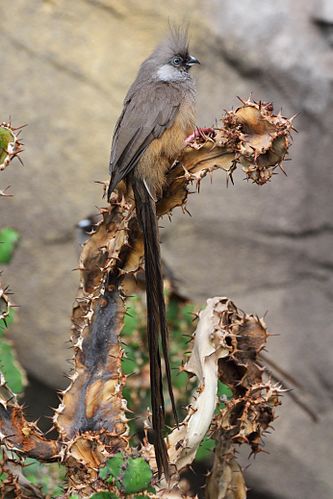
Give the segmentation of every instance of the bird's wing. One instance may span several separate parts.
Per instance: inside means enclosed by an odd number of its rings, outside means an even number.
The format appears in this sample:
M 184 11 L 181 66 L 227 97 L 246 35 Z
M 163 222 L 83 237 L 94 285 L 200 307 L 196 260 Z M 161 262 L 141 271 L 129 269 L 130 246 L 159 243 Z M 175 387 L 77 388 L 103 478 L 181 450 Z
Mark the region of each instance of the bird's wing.
M 113 191 L 119 181 L 129 174 L 137 164 L 145 150 L 153 140 L 160 137 L 166 129 L 172 126 L 174 122 L 181 103 L 181 92 L 174 86 L 162 82 L 158 83 L 154 82 L 154 84 L 142 86 L 125 101 L 123 111 L 117 123 L 113 138 L 110 163 L 110 169 L 111 179 L 109 189 L 109 195 Z

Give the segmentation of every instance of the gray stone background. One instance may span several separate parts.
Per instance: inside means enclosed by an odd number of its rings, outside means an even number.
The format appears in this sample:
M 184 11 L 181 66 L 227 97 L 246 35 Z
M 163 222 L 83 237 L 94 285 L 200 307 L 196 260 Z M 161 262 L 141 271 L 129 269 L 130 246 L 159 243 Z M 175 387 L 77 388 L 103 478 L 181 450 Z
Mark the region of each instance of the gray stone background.
M 266 445 L 270 455 L 259 455 L 246 472 L 250 484 L 265 497 L 292 499 L 324 499 L 333 497 L 333 445 L 332 280 L 333 276 L 332 163 L 333 1 L 307 0 L 198 0 L 154 2 L 150 0 L 72 0 L 14 0 L 0 3 L 1 75 L 0 109 L 2 121 L 11 116 L 15 124 L 29 123 L 24 132 L 24 167 L 14 164 L 1 177 L 1 187 L 11 184 L 16 197 L 1 201 L 1 226 L 12 225 L 22 233 L 22 240 L 12 265 L 6 270 L 4 278 L 16 292 L 16 300 L 21 306 L 13 331 L 20 360 L 31 375 L 50 386 L 59 388 L 65 384 L 63 373 L 69 368 L 65 359 L 71 356 L 65 343 L 69 335 L 69 317 L 79 275 L 71 270 L 77 266 L 77 252 L 74 230 L 75 223 L 102 204 L 100 187 L 92 181 L 106 179 L 111 135 L 125 93 L 140 63 L 167 30 L 167 20 L 191 20 L 192 52 L 203 62 L 196 72 L 198 87 L 198 124 L 208 126 L 227 108 L 237 105 L 236 95 L 273 101 L 277 111 L 282 105 L 285 116 L 300 113 L 296 121 L 298 132 L 291 150 L 292 161 L 285 164 L 289 177 L 281 175 L 262 188 L 244 182 L 241 173 L 236 178 L 236 186 L 226 189 L 224 173 L 215 173 L 212 185 L 207 180 L 202 186 L 200 195 L 192 195 L 189 205 L 192 218 L 176 212 L 171 225 L 165 220 L 163 254 L 179 279 L 181 288 L 199 302 L 216 294 L 229 296 L 248 312 L 265 313 L 269 330 L 280 335 L 270 338 L 269 354 L 305 386 L 307 403 L 321 416 L 316 424 L 286 396 L 273 432 Z

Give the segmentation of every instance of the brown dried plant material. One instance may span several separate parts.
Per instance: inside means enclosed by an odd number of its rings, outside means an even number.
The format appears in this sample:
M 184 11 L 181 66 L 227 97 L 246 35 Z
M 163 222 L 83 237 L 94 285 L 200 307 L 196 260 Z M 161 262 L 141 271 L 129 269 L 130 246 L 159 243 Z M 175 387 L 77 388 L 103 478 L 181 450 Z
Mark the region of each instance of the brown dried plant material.
M 62 402 L 55 414 L 54 421 L 63 442 L 63 457 L 69 469 L 69 492 L 79 491 L 85 495 L 95 492 L 90 484 L 98 482 L 98 469 L 108 456 L 122 450 L 128 449 L 126 409 L 126 403 L 122 396 L 122 389 L 125 379 L 121 371 L 121 359 L 123 354 L 120 344 L 119 335 L 123 326 L 124 302 L 117 284 L 119 274 L 118 265 L 123 252 L 128 244 L 129 225 L 133 211 L 131 205 L 122 200 L 112 206 L 110 211 L 102 209 L 103 219 L 98 229 L 83 248 L 80 261 L 81 282 L 78 294 L 73 311 L 72 341 L 74 346 L 74 371 L 71 377 L 71 385 L 62 393 Z M 115 272 L 108 271 L 112 268 Z
M 7 386 L 1 372 L 0 375 L 0 442 L 10 451 L 14 451 L 18 454 L 35 458 L 44 461 L 51 461 L 59 458 L 60 445 L 55 441 L 46 439 L 35 423 L 28 422 L 25 418 L 23 413 L 23 409 L 18 403 L 16 397 Z
M 266 343 L 268 335 L 264 321 L 253 315 L 248 315 L 239 310 L 231 300 L 225 299 L 225 309 L 220 314 L 220 323 L 225 333 L 229 335 L 229 343 L 232 347 L 229 358 L 219 359 L 219 379 L 233 390 L 233 398 L 225 404 L 214 419 L 212 427 L 213 436 L 217 442 L 212 472 L 207 481 L 207 499 L 246 497 L 246 489 L 240 468 L 234 475 L 236 463 L 234 458 L 235 444 L 249 444 L 253 454 L 260 452 L 263 435 L 275 419 L 275 409 L 280 403 L 281 395 L 283 391 L 279 385 L 272 383 L 265 373 L 265 368 L 259 365 L 259 356 Z M 221 487 L 226 490 L 225 495 L 216 495 L 216 490 L 220 491 Z M 227 487 L 230 476 L 233 483 Z
M 191 357 L 184 367 L 185 371 L 197 377 L 199 384 L 188 410 L 188 414 L 180 426 L 174 430 L 168 437 L 169 453 L 170 461 L 178 472 L 193 461 L 199 446 L 208 431 L 213 418 L 217 400 L 218 370 L 218 359 L 229 357 L 230 348 L 225 340 L 223 332 L 219 327 L 218 318 L 215 311 L 219 304 L 220 298 L 207 299 L 207 306 L 199 313 L 199 321 L 194 336 L 194 342 Z
M 293 127 L 292 121 L 280 115 L 274 115 L 272 104 L 268 103 L 257 103 L 249 100 L 243 101 L 243 105 L 234 111 L 229 111 L 221 120 L 221 126 L 214 129 L 215 137 L 200 135 L 187 146 L 179 159 L 179 163 L 169 172 L 164 195 L 158 204 L 158 213 L 162 215 L 169 212 L 176 206 L 181 206 L 185 204 L 187 197 L 187 184 L 193 180 L 199 189 L 201 180 L 207 175 L 217 169 L 224 169 L 232 181 L 232 175 L 239 163 L 249 179 L 260 185 L 270 180 L 275 170 L 280 167 L 289 149 Z
M 160 497 L 166 497 L 167 491 L 181 494 L 179 483 L 179 472 L 193 462 L 200 443 L 207 434 L 216 440 L 216 445 L 213 469 L 208 479 L 207 494 L 208 499 L 242 499 L 246 497 L 246 487 L 242 471 L 235 458 L 236 445 L 245 443 L 250 445 L 253 452 L 259 452 L 262 436 L 274 419 L 274 410 L 280 403 L 281 389 L 265 378 L 264 368 L 257 366 L 259 353 L 264 348 L 268 335 L 264 322 L 255 316 L 246 314 L 239 310 L 230 299 L 222 297 L 207 299 L 207 306 L 199 313 L 199 321 L 195 332 L 191 357 L 184 367 L 184 371 L 197 376 L 198 386 L 188 407 L 188 414 L 178 428 L 175 428 L 167 438 L 170 460 L 174 473 L 170 483 L 161 482 L 159 488 Z M 226 403 L 215 413 L 218 402 L 217 389 L 219 378 L 222 383 L 229 385 L 233 392 L 233 399 Z M 152 447 L 148 442 L 143 450 L 145 456 L 150 462 L 151 469 L 156 469 Z
M 255 316 L 245 314 L 237 309 L 229 300 L 226 304 L 226 310 L 221 317 L 223 328 L 230 334 L 230 341 L 233 346 L 233 353 L 226 363 L 222 358 L 219 363 L 219 374 L 221 381 L 229 386 L 233 392 L 233 398 L 220 413 L 215 421 L 216 428 L 223 429 L 223 434 L 230 430 L 233 443 L 249 443 L 254 454 L 261 450 L 260 444 L 263 434 L 268 428 L 274 419 L 274 408 L 280 404 L 280 396 L 283 391 L 280 386 L 271 382 L 265 375 L 265 368 L 259 365 L 259 356 L 266 343 L 268 335 L 264 321 Z
M 226 450 L 221 439 L 215 449 L 215 456 L 213 469 L 206 489 L 206 499 L 246 499 L 247 495 L 247 490 L 242 470 L 234 457 L 232 451 L 225 452 Z
M 10 499 L 10 498 L 21 499 L 33 498 L 36 499 L 44 499 L 45 497 L 40 488 L 31 483 L 24 475 L 22 469 L 22 464 L 18 459 L 14 459 L 9 456 L 10 453 L 3 451 L 0 463 L 1 489 L 1 498 Z
M 19 454 L 39 459 L 43 461 L 49 461 L 57 459 L 58 454 L 60 447 L 57 442 L 46 439 L 35 423 L 30 423 L 25 419 L 23 409 L 18 403 L 16 397 L 12 392 L 6 383 L 3 375 L 0 371 L 0 443 L 4 445 L 9 451 L 14 451 Z M 0 286 L 0 320 L 6 321 L 11 309 L 16 306 L 11 302 L 8 290 L 4 289 Z

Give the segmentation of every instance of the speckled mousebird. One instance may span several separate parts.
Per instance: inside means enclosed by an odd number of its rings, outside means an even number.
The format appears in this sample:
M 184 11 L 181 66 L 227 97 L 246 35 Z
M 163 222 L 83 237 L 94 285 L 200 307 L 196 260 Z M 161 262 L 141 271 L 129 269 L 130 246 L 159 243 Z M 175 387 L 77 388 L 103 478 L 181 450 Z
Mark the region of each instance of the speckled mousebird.
M 159 476 L 163 470 L 167 479 L 169 477 L 168 456 L 162 433 L 164 425 L 164 405 L 160 348 L 161 343 L 169 392 L 175 417 L 177 419 L 171 381 L 170 365 L 168 355 L 168 338 L 161 266 L 157 219 L 156 214 L 156 201 L 162 194 L 166 173 L 185 146 L 185 139 L 193 132 L 195 125 L 195 87 L 189 71 L 192 65 L 200 63 L 197 59 L 189 54 L 187 31 L 179 28 L 172 28 L 168 36 L 140 66 L 138 73 L 125 98 L 122 112 L 115 127 L 112 144 L 110 164 L 111 179 L 108 190 L 108 199 L 120 180 L 125 180 L 126 184 L 133 189 L 137 216 L 144 238 L 144 255 L 146 282 L 147 308 L 147 330 L 150 364 L 151 396 L 155 453 Z

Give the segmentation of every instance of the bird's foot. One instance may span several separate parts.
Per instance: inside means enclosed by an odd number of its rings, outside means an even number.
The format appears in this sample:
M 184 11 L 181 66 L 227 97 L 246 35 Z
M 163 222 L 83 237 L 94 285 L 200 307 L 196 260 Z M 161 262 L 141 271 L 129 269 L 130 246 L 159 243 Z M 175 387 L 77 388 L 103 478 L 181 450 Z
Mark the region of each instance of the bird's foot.
M 215 129 L 213 128 L 196 128 L 194 132 L 185 139 L 185 144 L 190 144 L 197 139 L 202 139 L 200 140 L 206 141 L 215 137 L 216 133 Z

